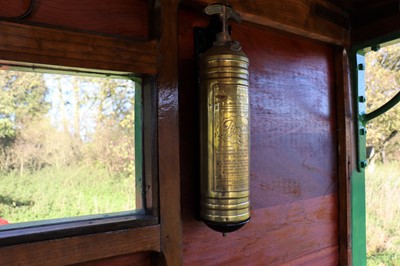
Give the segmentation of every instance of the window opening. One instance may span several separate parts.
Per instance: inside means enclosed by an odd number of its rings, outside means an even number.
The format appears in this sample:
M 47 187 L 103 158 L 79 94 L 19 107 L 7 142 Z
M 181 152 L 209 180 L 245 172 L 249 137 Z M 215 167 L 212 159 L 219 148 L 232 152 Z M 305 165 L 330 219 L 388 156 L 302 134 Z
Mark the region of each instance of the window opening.
M 400 122 L 396 114 L 400 108 L 393 108 L 400 100 L 399 72 L 397 69 L 400 65 L 398 56 L 389 54 L 389 51 L 399 50 L 398 40 L 396 40 L 369 47 L 365 46 L 354 54 L 353 61 L 356 68 L 353 80 L 356 96 L 357 118 L 355 135 L 357 135 L 357 168 L 352 174 L 351 180 L 352 250 L 352 257 L 353 265 L 366 265 L 368 256 L 368 265 L 396 265 L 400 263 L 398 251 L 389 250 L 381 243 L 389 243 L 398 247 L 400 243 L 395 231 L 389 225 L 385 233 L 382 224 L 392 224 L 392 219 L 398 219 L 397 203 L 396 196 L 399 189 L 396 176 L 397 169 L 400 165 L 395 165 L 391 167 L 384 165 L 377 176 L 368 175 L 378 167 L 374 164 L 377 158 L 382 158 L 382 152 L 386 153 L 389 150 L 398 150 L 398 146 L 390 149 L 386 146 L 390 143 L 397 143 L 397 130 L 393 126 Z M 366 236 L 367 228 L 369 231 L 378 224 L 378 229 L 374 229 L 383 240 L 371 239 L 371 233 Z M 395 195 L 386 189 L 397 190 Z M 386 202 L 375 201 L 380 198 Z M 367 148 L 367 130 L 369 147 Z M 384 175 L 389 172 L 390 178 Z M 393 223 L 398 225 L 399 219 Z M 368 226 L 365 221 L 367 216 Z M 387 213 L 391 214 L 384 217 Z M 392 207 L 394 208 L 387 212 Z
M 400 127 L 400 108 L 397 106 L 368 122 L 367 127 L 368 133 L 366 138 L 368 165 L 365 172 L 366 206 L 366 227 L 367 265 L 400 265 L 400 231 L 399 227 L 400 221 L 400 174 L 400 138 L 398 134 Z M 400 42 L 382 48 L 376 51 L 366 53 L 365 58 L 366 66 L 365 73 L 366 95 L 366 111 L 370 114 L 392 99 L 396 100 L 400 89 Z
M 7 70 L 0 70 L 0 231 L 35 225 L 122 215 L 143 213 L 142 198 L 142 159 L 141 78 L 111 77 L 85 74 L 73 75 Z

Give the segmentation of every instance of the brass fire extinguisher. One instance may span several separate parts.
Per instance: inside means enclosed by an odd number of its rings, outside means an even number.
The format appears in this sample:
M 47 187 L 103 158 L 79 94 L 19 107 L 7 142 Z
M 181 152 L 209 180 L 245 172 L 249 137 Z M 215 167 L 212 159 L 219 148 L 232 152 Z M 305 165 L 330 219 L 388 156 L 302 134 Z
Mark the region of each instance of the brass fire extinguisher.
M 240 16 L 227 6 L 218 4 L 206 7 L 205 12 L 209 15 L 218 14 L 222 21 L 223 26 L 222 32 L 218 33 L 213 46 L 200 56 L 200 80 L 201 150 L 201 218 L 210 228 L 223 233 L 235 231 L 249 221 L 250 217 L 249 186 L 249 159 L 250 155 L 249 130 L 249 122 L 248 71 L 249 61 L 247 56 L 242 51 L 239 42 L 232 41 L 228 32 L 227 21 L 230 17 L 238 21 Z

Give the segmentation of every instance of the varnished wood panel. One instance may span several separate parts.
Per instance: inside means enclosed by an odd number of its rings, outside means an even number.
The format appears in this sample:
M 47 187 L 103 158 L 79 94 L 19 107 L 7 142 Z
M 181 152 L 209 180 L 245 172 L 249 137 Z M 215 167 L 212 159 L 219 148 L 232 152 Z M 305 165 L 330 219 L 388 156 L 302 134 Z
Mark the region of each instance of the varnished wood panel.
M 229 234 L 225 238 L 219 233 L 212 231 L 200 222 L 192 219 L 185 221 L 184 232 L 184 265 L 275 265 L 291 261 L 295 259 L 326 248 L 337 245 L 337 226 L 334 221 L 338 220 L 337 213 L 337 197 L 332 195 L 266 208 L 251 211 L 252 220 L 239 231 Z M 338 261 L 338 252 L 330 253 L 325 256 L 317 256 L 321 265 L 338 265 L 336 264 L 322 264 L 326 261 Z
M 140 228 L 88 235 L 79 237 L 74 237 L 54 240 L 50 241 L 36 242 L 6 247 L 0 249 L 0 265 L 28 265 L 32 266 L 36 265 L 41 266 L 67 265 L 77 263 L 102 259 L 136 252 L 149 251 L 160 251 L 160 226 L 149 226 Z
M 142 42 L 110 37 L 47 28 L 0 21 L 0 60 L 11 61 L 16 61 L 34 64 L 44 64 L 67 67 L 78 68 L 90 68 L 108 71 L 125 72 L 132 72 L 150 74 L 156 73 L 156 42 Z
M 153 34 L 156 35 L 160 34 L 159 51 L 157 68 L 158 108 L 158 130 L 159 182 L 160 192 L 159 196 L 160 200 L 159 206 L 160 210 L 161 232 L 161 248 L 163 256 L 161 264 L 172 265 L 181 265 L 182 259 L 182 232 L 180 196 L 180 159 L 179 126 L 179 111 L 178 99 L 179 95 L 178 86 L 178 12 L 179 0 L 161 0 L 161 2 L 155 1 L 155 20 L 158 25 L 156 25 Z
M 343 11 L 327 1 L 321 0 L 274 0 L 270 1 L 256 0 L 232 0 L 228 2 L 241 16 L 244 21 L 253 23 L 278 29 L 319 40 L 326 42 L 342 45 L 347 42 L 347 30 L 341 26 L 316 15 L 316 4 L 323 6 L 338 16 L 347 16 Z M 186 5 L 194 7 L 199 10 L 203 8 L 208 4 L 215 4 L 214 0 L 183 0 Z
M 207 25 L 207 20 L 203 17 L 198 17 L 188 12 L 181 12 L 179 36 L 180 44 L 180 102 L 182 201 L 184 237 L 184 265 L 262 265 L 277 264 L 294 260 L 323 249 L 338 245 L 338 207 L 337 136 L 334 50 L 331 46 L 282 32 L 251 27 L 247 25 L 233 25 L 233 39 L 239 40 L 250 61 L 250 72 L 251 162 L 250 169 L 252 218 L 249 223 L 237 232 L 229 234 L 225 238 L 209 229 L 201 222 L 196 220 L 196 210 L 198 210 L 198 135 L 197 104 L 198 96 L 195 71 L 196 67 L 193 49 L 193 27 Z M 337 262 L 339 258 L 337 248 L 335 252 L 321 253 L 318 257 L 319 261 Z
M 24 21 L 69 28 L 108 34 L 113 34 L 142 39 L 146 39 L 148 34 L 147 11 L 146 1 L 140 0 L 87 0 L 83 1 L 79 0 L 54 0 L 50 1 L 42 0 L 37 0 L 31 15 L 22 21 Z M 2 0 L 0 12 L 0 17 L 13 17 L 21 15 L 28 8 L 30 0 Z
M 338 247 L 336 246 L 332 246 L 312 253 L 291 261 L 280 264 L 283 266 L 298 266 L 302 265 L 307 266 L 311 266 L 332 265 L 352 265 L 350 264 L 339 264 L 338 257 L 337 259 Z
M 248 54 L 250 61 L 251 144 L 251 196 L 253 208 L 262 208 L 315 197 L 337 193 L 336 109 L 334 87 L 334 71 L 333 51 L 331 47 L 275 33 L 271 31 L 263 31 L 253 30 L 247 27 L 238 27 L 233 30 L 233 37 L 241 41 L 244 51 Z
M 152 264 L 152 258 L 153 254 L 148 252 L 141 252 L 143 253 L 138 253 L 120 256 L 110 258 L 106 259 L 87 262 L 84 263 L 74 264 L 74 266 L 140 266 L 151 266 Z

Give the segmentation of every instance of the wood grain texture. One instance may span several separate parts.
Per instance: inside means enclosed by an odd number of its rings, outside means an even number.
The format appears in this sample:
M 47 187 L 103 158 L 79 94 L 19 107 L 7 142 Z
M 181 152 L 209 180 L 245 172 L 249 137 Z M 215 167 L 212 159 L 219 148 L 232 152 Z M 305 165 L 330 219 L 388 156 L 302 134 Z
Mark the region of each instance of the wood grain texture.
M 239 40 L 250 61 L 250 72 L 251 162 L 250 169 L 252 218 L 244 228 L 225 237 L 208 229 L 202 222 L 196 220 L 196 211 L 198 203 L 198 143 L 197 104 L 198 96 L 195 71 L 196 67 L 193 49 L 193 27 L 207 25 L 207 18 L 182 11 L 180 15 L 179 31 L 180 49 L 180 98 L 182 203 L 184 242 L 184 265 L 274 265 L 294 260 L 323 249 L 338 245 L 338 202 L 337 135 L 334 49 L 328 45 L 274 30 L 261 29 L 244 25 L 233 25 L 233 40 Z M 321 262 L 338 262 L 339 255 L 337 248 L 335 252 L 321 253 L 317 259 Z
M 339 262 L 337 256 L 338 251 L 338 247 L 335 245 L 336 246 L 328 247 L 323 249 L 304 256 L 299 258 L 292 261 L 287 262 L 280 264 L 283 266 L 311 266 L 332 265 L 352 265 L 350 264 L 339 264 Z
M 87 0 L 83 1 L 77 0 L 55 0 L 49 1 L 41 0 L 37 0 L 31 16 L 27 17 L 24 21 L 80 30 L 124 36 L 139 39 L 146 39 L 148 34 L 148 15 L 146 1 L 140 0 L 120 0 L 116 1 L 102 0 Z M 28 7 L 30 0 L 2 0 L 0 12 L 0 17 L 13 17 L 21 15 Z
M 152 258 L 153 254 L 149 252 L 140 252 L 142 253 L 138 253 L 120 256 L 110 258 L 106 259 L 87 262 L 83 263 L 75 264 L 72 266 L 139 266 L 137 265 L 144 266 L 151 266 L 152 264 Z
M 6 247 L 0 249 L 0 265 L 36 265 L 41 266 L 66 265 L 105 258 L 138 252 L 147 251 L 160 251 L 160 226 L 152 226 L 126 230 L 95 234 L 91 235 L 54 240 L 50 241 L 38 242 Z
M 331 47 L 281 34 L 271 31 L 262 31 L 243 26 L 233 28 L 233 38 L 240 41 L 250 60 L 250 94 L 251 116 L 251 191 L 252 209 L 263 208 L 302 200 L 337 193 L 337 162 L 336 111 L 334 84 L 334 64 L 333 51 Z
M 182 261 L 182 233 L 180 197 L 180 147 L 179 138 L 178 71 L 178 37 L 177 33 L 178 27 L 178 16 L 177 16 L 179 0 L 162 0 L 155 7 L 155 13 L 159 16 L 153 19 L 158 22 L 159 29 L 153 29 L 155 34 L 160 33 L 159 49 L 157 69 L 158 107 L 158 142 L 160 203 L 161 239 L 161 248 L 164 261 L 160 264 L 172 265 L 181 265 Z
M 321 0 L 274 0 L 270 1 L 256 0 L 231 0 L 229 2 L 240 15 L 245 22 L 249 22 L 264 26 L 270 27 L 300 35 L 309 37 L 317 40 L 340 45 L 344 45 L 347 41 L 347 31 L 342 27 L 320 17 L 316 16 L 315 7 L 317 3 L 339 14 L 343 11 L 327 1 Z M 212 0 L 184 0 L 183 2 L 187 5 L 200 9 L 209 4 L 216 3 Z
M 354 131 L 352 131 L 354 118 L 352 114 L 354 114 L 353 110 L 352 97 L 350 81 L 350 70 L 349 59 L 346 50 L 342 48 L 337 48 L 335 54 L 336 77 L 337 107 L 338 133 L 338 177 L 339 187 L 338 191 L 339 195 L 339 256 L 340 265 L 352 265 L 351 256 L 351 211 L 350 178 L 352 173 L 356 166 L 356 163 Z
M 156 42 L 142 42 L 110 37 L 67 31 L 0 21 L 0 59 L 4 60 L 38 64 L 45 64 L 79 68 L 87 68 L 111 71 L 144 73 L 145 74 L 154 74 L 156 70 Z
M 219 233 L 212 231 L 199 221 L 191 220 L 184 221 L 184 265 L 279 265 L 318 251 L 337 244 L 337 226 L 334 222 L 337 218 L 337 199 L 336 195 L 332 195 L 263 209 L 252 210 L 251 221 L 241 229 L 224 237 Z M 320 265 L 338 265 L 336 264 L 323 264 L 322 262 L 333 260 L 338 261 L 338 252 L 319 256 Z

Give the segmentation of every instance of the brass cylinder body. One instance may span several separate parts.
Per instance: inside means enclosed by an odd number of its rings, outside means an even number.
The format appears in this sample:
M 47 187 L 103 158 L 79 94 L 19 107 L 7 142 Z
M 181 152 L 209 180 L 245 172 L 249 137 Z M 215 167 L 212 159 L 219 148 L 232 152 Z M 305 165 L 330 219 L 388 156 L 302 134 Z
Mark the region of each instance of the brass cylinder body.
M 202 55 L 200 60 L 201 106 L 201 217 L 211 228 L 223 232 L 233 231 L 239 228 L 250 219 L 249 188 L 249 157 L 250 153 L 249 130 L 248 68 L 249 62 L 248 58 L 241 50 L 240 45 L 236 42 L 229 42 L 222 45 L 215 45 Z

